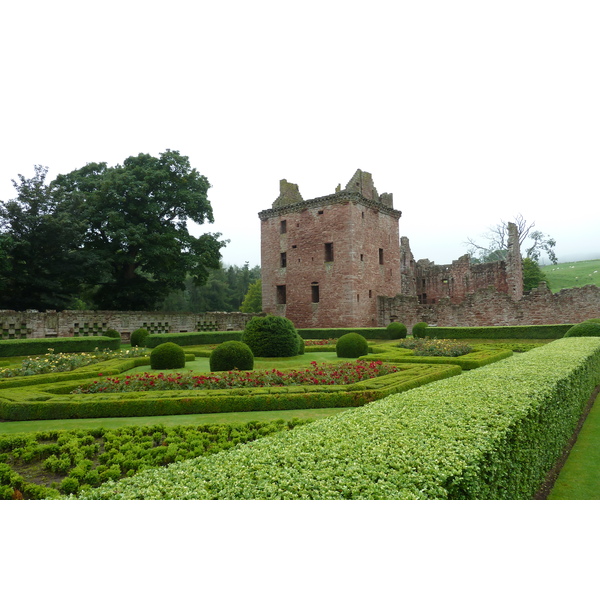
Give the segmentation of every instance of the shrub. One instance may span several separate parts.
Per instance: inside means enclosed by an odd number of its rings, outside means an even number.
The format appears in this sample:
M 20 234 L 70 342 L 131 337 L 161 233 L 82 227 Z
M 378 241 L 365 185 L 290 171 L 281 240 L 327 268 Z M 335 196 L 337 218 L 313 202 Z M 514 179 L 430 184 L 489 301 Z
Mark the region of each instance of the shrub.
M 132 332 L 131 336 L 130 341 L 132 347 L 136 346 L 139 347 L 146 347 L 146 339 L 149 334 L 148 330 L 144 328 L 139 328 Z
M 252 370 L 254 365 L 254 356 L 251 349 L 247 344 L 237 341 L 229 341 L 221 344 L 211 353 L 209 361 L 211 371 L 229 371 L 234 369 L 245 370 Z
M 248 323 L 242 335 L 242 341 L 249 346 L 255 356 L 264 357 L 279 357 L 296 356 L 298 352 L 298 335 L 292 322 L 288 319 L 284 317 L 270 315 L 265 317 L 254 317 Z
M 397 339 L 406 338 L 407 334 L 407 328 L 404 324 L 397 322 L 392 322 L 386 328 L 388 335 L 390 339 Z
M 564 337 L 600 337 L 600 323 L 590 322 L 592 321 L 586 321 L 573 326 L 564 334 Z
M 298 344 L 297 355 L 304 355 L 305 353 L 305 342 L 303 338 L 299 335 L 297 336 Z
M 167 342 L 168 343 L 161 344 L 152 350 L 150 357 L 150 365 L 152 369 L 175 369 L 185 367 L 185 354 L 183 348 L 173 343 Z
M 412 333 L 413 337 L 418 338 L 424 338 L 426 335 L 426 330 L 428 326 L 427 323 L 423 322 L 419 322 L 414 325 L 412 329 Z
M 117 331 L 113 329 L 108 329 L 102 334 L 106 337 L 112 338 L 116 338 L 120 339 L 121 337 L 120 333 Z
M 79 489 L 79 482 L 77 478 L 71 477 L 67 477 L 62 480 L 60 485 L 60 489 L 62 493 L 66 495 L 71 494 L 76 494 Z
M 336 344 L 336 352 L 338 357 L 347 358 L 356 358 L 368 354 L 368 342 L 364 337 L 356 333 L 348 333 L 339 338 Z

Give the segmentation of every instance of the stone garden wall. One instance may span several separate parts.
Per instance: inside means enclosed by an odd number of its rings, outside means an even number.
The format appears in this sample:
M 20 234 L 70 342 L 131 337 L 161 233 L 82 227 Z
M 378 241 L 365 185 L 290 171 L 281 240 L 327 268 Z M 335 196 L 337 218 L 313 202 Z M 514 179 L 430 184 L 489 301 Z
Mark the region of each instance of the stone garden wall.
M 139 312 L 135 311 L 123 312 L 99 311 L 50 311 L 44 312 L 30 311 L 20 312 L 0 309 L 0 339 L 48 338 L 55 337 L 89 336 L 100 335 L 109 328 L 120 332 L 123 341 L 128 341 L 132 332 L 144 326 L 151 333 L 171 333 L 205 331 L 243 330 L 247 322 L 257 314 L 216 312 L 198 313 L 161 312 Z

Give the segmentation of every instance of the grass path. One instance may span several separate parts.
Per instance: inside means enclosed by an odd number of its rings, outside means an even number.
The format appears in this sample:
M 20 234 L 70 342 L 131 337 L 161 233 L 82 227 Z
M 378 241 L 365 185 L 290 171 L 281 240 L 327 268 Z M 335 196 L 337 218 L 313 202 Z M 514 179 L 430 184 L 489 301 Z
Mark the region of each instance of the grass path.
M 600 500 L 600 396 L 598 396 L 588 416 L 585 421 L 574 445 L 548 497 L 549 500 Z
M 0 422 L 0 434 L 26 433 L 44 431 L 104 428 L 113 429 L 128 426 L 143 426 L 161 424 L 169 427 L 183 425 L 225 424 L 244 423 L 255 421 L 261 422 L 281 419 L 290 420 L 294 418 L 303 419 L 314 419 L 325 418 L 351 408 L 338 408 L 270 411 L 206 414 L 176 415 L 133 417 L 111 418 L 76 419 L 29 421 Z

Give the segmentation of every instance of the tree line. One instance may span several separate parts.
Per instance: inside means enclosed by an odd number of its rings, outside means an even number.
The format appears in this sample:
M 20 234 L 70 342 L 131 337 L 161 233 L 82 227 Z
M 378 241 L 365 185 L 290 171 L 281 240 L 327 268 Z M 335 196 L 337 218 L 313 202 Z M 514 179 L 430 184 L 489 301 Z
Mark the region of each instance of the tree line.
M 33 177 L 27 178 L 19 174 L 13 182 L 16 198 L 0 203 L 0 309 L 24 310 L 36 309 L 154 310 L 171 306 L 176 310 L 239 310 L 250 285 L 260 277 L 259 267 L 224 267 L 221 262 L 221 250 L 227 243 L 219 233 L 206 233 L 197 237 L 188 232 L 188 222 L 213 223 L 213 213 L 207 194 L 210 184 L 207 178 L 190 166 L 189 158 L 168 149 L 157 157 L 146 154 L 128 157 L 121 165 L 110 167 L 105 163 L 92 163 L 47 182 L 48 168 L 36 164 Z

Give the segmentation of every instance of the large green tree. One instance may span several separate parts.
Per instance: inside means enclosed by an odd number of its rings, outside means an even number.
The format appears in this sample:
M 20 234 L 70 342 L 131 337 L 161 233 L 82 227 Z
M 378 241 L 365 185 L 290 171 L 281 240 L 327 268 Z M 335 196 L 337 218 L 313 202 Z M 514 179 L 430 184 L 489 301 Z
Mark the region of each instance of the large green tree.
M 139 310 L 155 308 L 172 290 L 185 288 L 186 275 L 191 275 L 194 285 L 204 285 L 211 269 L 219 266 L 220 250 L 227 242 L 219 239 L 221 234 L 207 233 L 195 238 L 188 230 L 188 220 L 200 224 L 213 221 L 213 213 L 207 194 L 210 185 L 206 177 L 190 166 L 189 159 L 176 151 L 168 150 L 156 157 L 146 154 L 128 157 L 121 166 L 109 167 L 104 163 L 93 163 L 65 175 L 60 175 L 53 183 L 78 221 L 85 224 L 83 248 L 94 255 L 101 265 L 96 272 L 95 285 L 89 287 L 87 293 L 94 307 L 101 309 Z
M 46 184 L 47 167 L 36 165 L 34 177 L 27 178 L 19 174 L 18 181 L 12 180 L 18 196 L 14 199 L 0 204 L 0 308 L 19 310 L 34 309 L 39 310 L 68 308 L 77 296 L 81 285 L 88 281 L 98 266 L 95 258 L 82 250 L 84 227 L 74 216 L 63 202 L 59 192 L 50 185 Z
M 257 313 L 262 311 L 262 281 L 259 279 L 250 285 L 240 308 L 240 312 L 251 313 Z
M 531 258 L 524 258 L 522 262 L 523 266 L 523 285 L 524 291 L 529 291 L 538 287 L 539 283 L 542 281 L 548 282 L 547 278 L 536 261 Z
M 159 306 L 160 310 L 195 312 L 218 311 L 238 311 L 243 300 L 249 288 L 260 276 L 260 266 L 250 267 L 247 261 L 243 267 L 222 265 L 217 269 L 211 269 L 206 283 L 202 286 L 194 286 L 191 277 L 186 278 L 185 289 L 171 292 L 167 298 Z

